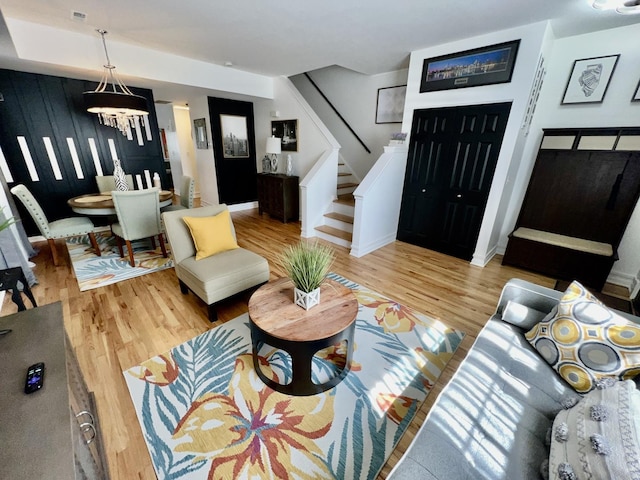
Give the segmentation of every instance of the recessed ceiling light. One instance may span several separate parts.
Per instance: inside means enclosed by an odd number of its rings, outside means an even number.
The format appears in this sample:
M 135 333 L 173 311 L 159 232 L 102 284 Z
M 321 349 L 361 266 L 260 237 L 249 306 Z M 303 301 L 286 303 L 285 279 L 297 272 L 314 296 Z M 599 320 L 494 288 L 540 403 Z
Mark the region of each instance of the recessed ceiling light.
M 636 14 L 640 14 L 640 0 L 628 0 L 623 3 L 623 5 L 616 8 L 616 12 L 622 14 L 629 15 Z
M 594 0 L 592 3 L 592 7 L 599 10 L 611 10 L 615 9 L 617 13 L 627 15 L 640 13 L 640 0 Z

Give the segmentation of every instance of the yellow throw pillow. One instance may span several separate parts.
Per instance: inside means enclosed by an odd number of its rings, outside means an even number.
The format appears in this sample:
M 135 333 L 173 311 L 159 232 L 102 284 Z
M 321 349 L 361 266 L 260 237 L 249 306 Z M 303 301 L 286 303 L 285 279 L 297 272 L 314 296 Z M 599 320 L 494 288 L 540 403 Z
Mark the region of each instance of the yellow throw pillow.
M 200 217 L 182 217 L 191 233 L 196 249 L 196 261 L 200 260 L 221 252 L 238 248 L 238 246 L 232 232 L 230 215 L 228 209 L 214 216 Z

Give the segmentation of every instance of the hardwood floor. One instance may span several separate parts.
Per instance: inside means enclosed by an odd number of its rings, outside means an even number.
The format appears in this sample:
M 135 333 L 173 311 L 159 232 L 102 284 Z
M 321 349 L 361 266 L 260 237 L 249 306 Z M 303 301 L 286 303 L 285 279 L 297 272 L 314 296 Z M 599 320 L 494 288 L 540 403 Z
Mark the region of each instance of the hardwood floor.
M 65 325 L 90 389 L 95 392 L 111 479 L 154 479 L 155 475 L 123 376 L 122 371 L 171 348 L 247 311 L 249 293 L 221 302 L 218 310 L 219 320 L 214 325 L 208 321 L 206 305 L 192 294 L 181 295 L 173 268 L 97 289 L 80 292 L 63 241 L 57 244 L 62 264 L 54 268 L 47 242 L 38 243 L 40 254 L 32 260 L 36 263 L 35 273 L 40 283 L 32 288 L 38 304 L 62 301 Z M 472 266 L 468 262 L 401 242 L 395 242 L 359 259 L 351 257 L 347 248 L 335 247 L 337 256 L 333 271 L 465 332 L 467 336 L 378 477 L 384 479 L 410 443 L 442 388 L 449 380 L 494 309 L 503 286 L 508 279 L 518 277 L 550 287 L 556 283 L 553 279 L 499 264 L 502 258 L 496 257 L 484 268 Z M 284 246 L 299 241 L 300 223 L 283 224 L 253 211 L 232 213 L 239 245 L 262 255 L 269 260 L 272 280 L 285 275 L 276 258 Z M 18 309 L 6 295 L 0 315 L 12 314 Z

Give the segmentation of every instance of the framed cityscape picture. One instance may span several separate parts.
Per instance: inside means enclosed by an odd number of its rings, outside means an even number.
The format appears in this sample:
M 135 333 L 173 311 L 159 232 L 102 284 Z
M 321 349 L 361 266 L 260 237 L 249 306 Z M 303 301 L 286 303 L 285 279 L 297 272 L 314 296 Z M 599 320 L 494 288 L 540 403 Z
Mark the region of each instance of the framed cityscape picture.
M 280 120 L 271 122 L 272 135 L 281 139 L 281 150 L 283 151 L 298 152 L 298 136 L 297 127 L 298 123 L 297 118 L 293 120 Z
M 511 82 L 520 40 L 512 41 L 436 57 L 424 60 L 420 88 L 420 93 L 434 91 Z
M 575 60 L 563 95 L 562 104 L 602 103 L 620 55 L 613 55 Z
M 228 159 L 239 158 L 249 158 L 249 147 L 247 121 L 247 117 L 236 115 L 220 114 L 220 122 L 222 138 L 223 154 L 224 158 Z

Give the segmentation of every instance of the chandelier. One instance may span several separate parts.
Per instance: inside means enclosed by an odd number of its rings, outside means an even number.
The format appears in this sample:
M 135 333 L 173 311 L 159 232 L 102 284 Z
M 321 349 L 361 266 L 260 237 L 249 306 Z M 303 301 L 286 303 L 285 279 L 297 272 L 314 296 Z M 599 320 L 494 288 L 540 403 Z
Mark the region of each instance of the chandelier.
M 640 0 L 594 0 L 592 4 L 593 7 L 600 10 L 610 10 L 614 9 L 617 13 L 626 15 L 639 14 L 640 12 Z
M 146 98 L 132 93 L 129 89 L 119 78 L 115 70 L 115 66 L 111 64 L 107 50 L 105 39 L 106 31 L 98 28 L 97 32 L 101 35 L 107 63 L 103 67 L 103 76 L 95 91 L 84 92 L 83 94 L 88 112 L 97 114 L 101 124 L 116 128 L 130 139 L 132 138 L 131 129 L 140 128 L 140 117 L 149 114 Z

